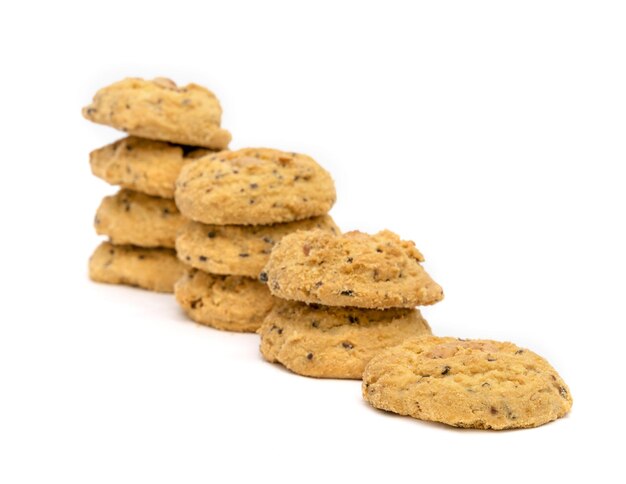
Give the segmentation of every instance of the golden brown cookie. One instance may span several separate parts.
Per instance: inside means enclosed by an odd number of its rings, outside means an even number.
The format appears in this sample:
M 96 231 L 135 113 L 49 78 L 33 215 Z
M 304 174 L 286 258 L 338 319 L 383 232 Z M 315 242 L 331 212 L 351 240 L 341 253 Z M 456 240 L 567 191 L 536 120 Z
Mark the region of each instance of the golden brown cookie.
M 396 309 L 380 310 L 312 305 L 278 299 L 272 310 L 265 319 L 258 332 L 261 336 L 261 353 L 267 361 L 280 363 L 297 374 L 314 377 L 360 379 L 366 364 L 376 354 L 384 349 L 398 344 L 408 337 L 432 334 L 430 328 L 417 309 Z
M 455 338 L 426 337 L 408 339 L 398 346 L 384 351 L 373 358 L 364 370 L 362 391 L 364 397 L 373 407 L 424 420 L 440 422 L 457 427 L 485 429 L 503 429 L 535 427 L 564 416 L 571 409 L 572 399 L 568 387 L 550 364 L 537 354 L 512 344 L 488 340 L 462 340 Z
M 260 276 L 261 280 L 266 280 L 272 293 L 281 298 L 331 306 L 348 306 L 370 308 L 410 307 L 433 304 L 443 299 L 443 292 L 440 286 L 432 280 L 420 264 L 424 259 L 412 241 L 404 241 L 391 231 L 382 231 L 374 235 L 370 235 L 355 231 L 338 236 L 316 230 L 287 235 L 273 249 L 269 262 Z
M 176 247 L 179 258 L 187 264 L 210 273 L 221 274 L 242 275 L 257 278 L 268 260 L 272 248 L 281 238 L 290 233 L 301 230 L 321 229 L 337 235 L 340 231 L 330 216 L 326 215 L 288 223 L 268 225 L 208 225 L 197 222 L 189 222 L 180 229 L 176 241 Z
M 137 78 L 127 78 L 98 90 L 91 104 L 83 108 L 83 117 L 97 123 L 110 126 L 136 136 L 187 145 L 218 149 L 226 148 L 231 138 L 230 133 L 220 127 L 222 110 L 218 100 L 212 92 L 205 88 L 195 84 L 179 87 L 171 80 L 164 78 L 157 78 L 153 80 L 145 80 Z
M 216 275 L 193 269 L 188 269 L 180 280 L 176 283 L 175 290 L 176 299 L 190 318 L 196 322 L 222 330 L 241 332 L 255 332 L 260 326 L 264 318 L 273 306 L 275 299 L 269 292 L 265 286 L 256 280 L 249 277 Z
M 90 157 L 91 170 L 94 175 L 113 185 L 117 185 L 151 195 L 167 198 L 174 198 L 176 180 L 183 166 L 193 160 L 211 153 L 210 150 L 172 144 L 170 143 L 129 136 L 91 152 Z
M 222 225 L 227 224 L 253 225 L 288 222 L 326 214 L 334 203 L 336 197 L 334 183 L 329 173 L 308 156 L 262 148 L 249 148 L 236 151 L 222 152 L 206 156 L 182 169 L 178 179 L 175 197 L 181 213 L 191 219 L 202 223 Z
M 89 274 L 91 279 L 97 282 L 134 286 L 158 292 L 172 293 L 176 282 L 182 275 L 184 271 L 184 266 L 177 258 L 174 250 L 161 248 L 141 248 L 128 245 L 114 245 L 108 242 L 103 242 L 96 249 L 90 259 L 89 266 Z

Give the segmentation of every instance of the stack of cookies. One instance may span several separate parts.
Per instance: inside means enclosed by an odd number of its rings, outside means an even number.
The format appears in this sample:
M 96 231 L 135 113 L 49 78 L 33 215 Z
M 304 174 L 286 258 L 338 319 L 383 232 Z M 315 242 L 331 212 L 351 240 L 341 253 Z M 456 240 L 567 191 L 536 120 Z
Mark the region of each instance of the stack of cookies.
M 294 233 L 283 238 L 275 247 L 266 266 L 260 276 L 277 300 L 258 332 L 261 336 L 261 353 L 267 361 L 280 363 L 295 373 L 315 377 L 360 379 L 366 365 L 374 355 L 384 349 L 401 343 L 406 338 L 431 334 L 430 328 L 415 306 L 433 304 L 443 299 L 443 292 L 422 267 L 423 257 L 412 242 L 402 240 L 394 233 L 386 230 L 371 236 L 357 231 L 337 236 L 320 231 Z
M 89 120 L 114 127 L 132 135 L 92 152 L 90 158 L 92 172 L 109 183 L 123 187 L 114 195 L 104 198 L 95 216 L 95 227 L 98 234 L 108 236 L 109 240 L 98 246 L 90 260 L 90 277 L 95 281 L 136 286 L 159 292 L 173 292 L 174 284 L 183 273 L 183 268 L 177 258 L 174 250 L 177 231 L 184 222 L 173 200 L 176 179 L 183 166 L 202 156 L 226 148 L 230 140 L 230 134 L 221 128 L 221 106 L 212 92 L 194 84 L 179 88 L 169 79 L 159 78 L 151 81 L 129 78 L 103 88 L 97 92 L 91 104 L 83 109 L 83 115 Z
M 334 237 L 339 231 L 331 217 L 327 215 L 336 198 L 334 183 L 329 173 L 308 156 L 271 149 L 248 149 L 208 155 L 183 168 L 178 178 L 175 196 L 177 207 L 188 222 L 180 228 L 176 243 L 177 256 L 188 268 L 184 276 L 176 283 L 175 292 L 177 301 L 192 320 L 219 329 L 243 332 L 254 332 L 259 328 L 265 316 L 270 312 L 276 301 L 259 276 L 274 246 L 284 237 L 294 232 L 314 230 Z

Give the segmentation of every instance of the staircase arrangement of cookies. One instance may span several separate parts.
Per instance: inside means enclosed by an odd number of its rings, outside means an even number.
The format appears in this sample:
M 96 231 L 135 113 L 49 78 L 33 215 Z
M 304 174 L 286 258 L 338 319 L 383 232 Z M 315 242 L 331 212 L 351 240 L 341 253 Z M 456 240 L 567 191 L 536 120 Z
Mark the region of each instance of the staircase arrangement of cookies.
M 573 403 L 570 391 L 555 369 L 541 356 L 508 342 L 435 336 L 417 307 L 435 304 L 443 299 L 443 290 L 423 268 L 424 258 L 414 244 L 387 230 L 371 235 L 356 231 L 342 233 L 328 213 L 337 198 L 331 175 L 308 155 L 265 148 L 227 149 L 232 135 L 221 127 L 221 105 L 212 91 L 192 83 L 181 88 L 165 77 L 149 81 L 130 77 L 99 90 L 83 112 L 84 118 L 124 131 L 128 136 L 90 153 L 92 174 L 121 189 L 113 196 L 105 197 L 95 215 L 96 232 L 109 238 L 94 251 L 89 264 L 90 279 L 98 282 L 129 285 L 160 292 L 171 292 L 190 319 L 221 330 L 259 333 L 262 357 L 306 377 L 362 379 L 363 398 L 376 408 L 457 427 L 485 429 L 533 428 L 567 415 Z

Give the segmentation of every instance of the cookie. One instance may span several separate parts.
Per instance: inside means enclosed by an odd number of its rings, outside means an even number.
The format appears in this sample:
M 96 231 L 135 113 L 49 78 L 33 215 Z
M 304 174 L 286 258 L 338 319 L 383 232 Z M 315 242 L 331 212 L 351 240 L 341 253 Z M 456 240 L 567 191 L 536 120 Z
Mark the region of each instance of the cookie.
M 192 220 L 208 224 L 228 224 L 251 225 L 289 222 L 326 214 L 335 202 L 336 194 L 333 180 L 328 172 L 306 155 L 261 148 L 249 148 L 236 151 L 222 152 L 209 155 L 183 168 L 178 179 L 175 197 L 181 213 Z
M 98 234 L 108 236 L 113 244 L 119 245 L 130 244 L 143 247 L 163 247 L 174 248 L 177 232 L 181 226 L 185 223 L 185 219 L 179 213 L 173 200 L 147 195 L 127 189 L 122 189 L 114 195 L 105 197 L 102 201 L 97 211 L 94 222 L 95 229 Z
M 433 304 L 443 299 L 443 292 L 440 286 L 432 280 L 420 264 L 424 259 L 412 241 L 403 241 L 395 234 L 389 231 L 382 231 L 374 235 L 370 235 L 355 231 L 338 236 L 317 230 L 286 235 L 274 248 L 268 263 L 259 277 L 266 280 L 272 293 L 281 298 L 333 306 L 348 306 L 379 309 L 395 307 L 410 307 Z
M 213 151 L 151 140 L 130 136 L 90 152 L 90 165 L 93 174 L 112 185 L 117 185 L 151 195 L 167 198 L 174 198 L 176 180 L 183 166 L 193 160 L 213 152 Z
M 157 78 L 153 80 L 145 80 L 137 78 L 127 78 L 99 90 L 94 97 L 92 103 L 84 108 L 82 112 L 85 118 L 96 123 L 107 125 L 139 137 L 213 149 L 223 149 L 227 147 L 231 137 L 230 133 L 220 127 L 222 110 L 219 102 L 213 93 L 207 89 L 195 84 L 179 87 L 171 80 L 164 78 Z
M 458 427 L 485 429 L 505 429 L 535 427 L 564 416 L 573 405 L 569 389 L 553 367 L 543 358 L 532 352 L 512 344 L 488 340 L 462 340 L 455 338 L 425 337 L 408 339 L 398 346 L 381 352 L 370 361 L 364 372 L 362 390 L 364 397 L 373 407 L 424 420 L 439 422 Z
M 208 225 L 197 222 L 189 222 L 182 227 L 176 240 L 176 247 L 179 258 L 187 264 L 210 273 L 221 274 L 242 275 L 257 278 L 268 260 L 272 248 L 281 238 L 290 233 L 301 230 L 321 229 L 337 235 L 340 231 L 330 216 L 325 215 L 293 222 L 269 225 Z
M 177 258 L 174 250 L 162 248 L 141 248 L 128 245 L 114 245 L 108 242 L 103 242 L 96 249 L 90 259 L 89 266 L 89 276 L 93 281 L 114 284 L 120 284 L 138 287 L 158 292 L 172 293 L 176 282 L 182 275 L 184 271 L 184 266 Z
M 175 286 L 175 295 L 178 302 L 189 317 L 196 322 L 222 330 L 241 332 L 255 332 L 260 326 L 265 316 L 271 309 L 275 300 L 264 285 L 254 279 L 248 277 L 216 275 L 189 268 Z
M 341 307 L 327 307 L 283 300 L 278 300 L 271 311 L 267 316 L 258 332 L 261 337 L 261 353 L 268 362 L 278 362 L 297 374 L 314 377 L 360 379 L 367 363 L 376 354 L 384 349 L 398 344 L 408 337 L 432 334 L 430 328 L 417 309 L 397 309 L 379 310 Z

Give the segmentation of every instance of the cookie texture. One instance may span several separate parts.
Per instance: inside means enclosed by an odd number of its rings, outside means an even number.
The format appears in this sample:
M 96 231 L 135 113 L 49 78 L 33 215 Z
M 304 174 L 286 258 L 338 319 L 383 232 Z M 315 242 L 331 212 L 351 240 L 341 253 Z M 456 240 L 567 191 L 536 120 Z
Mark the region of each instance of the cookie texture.
M 219 101 L 213 93 L 205 88 L 195 84 L 179 87 L 171 80 L 164 78 L 149 80 L 137 78 L 127 78 L 100 89 L 96 94 L 91 104 L 83 108 L 83 117 L 96 123 L 107 125 L 139 137 L 213 149 L 223 149 L 227 147 L 231 137 L 230 133 L 220 127 L 222 110 Z
M 267 280 L 271 293 L 281 298 L 331 306 L 349 306 L 381 309 L 395 307 L 410 307 L 433 304 L 443 299 L 443 292 L 440 286 L 432 280 L 419 263 L 425 260 L 412 241 L 404 241 L 391 231 L 382 231 L 374 235 L 370 235 L 356 231 L 337 236 L 318 230 L 287 235 L 275 247 L 266 266 L 260 276 L 262 280 Z
M 165 247 L 174 248 L 177 232 L 181 226 L 185 223 L 185 219 L 179 213 L 173 200 L 150 196 L 127 189 L 121 189 L 116 195 L 106 197 L 102 200 L 95 217 L 94 224 L 96 231 L 99 235 L 107 235 L 113 243 L 117 245 L 130 244 L 143 247 Z
M 409 337 L 432 334 L 430 328 L 417 309 L 398 309 L 378 310 L 342 307 L 327 307 L 283 300 L 278 300 L 258 331 L 261 337 L 260 349 L 263 356 L 268 362 L 278 362 L 297 374 L 314 377 L 333 378 L 360 379 L 366 365 L 372 357 L 385 348 L 396 345 Z
M 257 278 L 269 259 L 269 255 L 273 247 L 281 238 L 290 233 L 300 230 L 320 229 L 333 234 L 338 234 L 339 230 L 330 216 L 326 215 L 287 223 L 267 225 L 208 225 L 197 222 L 189 222 L 182 227 L 176 240 L 176 247 L 179 258 L 187 264 L 210 273 L 222 274 L 241 275 Z
M 195 148 L 130 136 L 90 152 L 90 165 L 93 174 L 112 185 L 117 185 L 151 195 L 167 198 L 174 198 L 176 180 L 183 166 L 193 160 L 214 152 L 206 149 Z
M 175 295 L 178 302 L 189 317 L 196 322 L 219 329 L 238 332 L 255 332 L 260 326 L 264 318 L 271 309 L 275 301 L 265 286 L 256 280 L 249 277 L 216 275 L 189 268 L 175 286 Z
M 89 261 L 89 276 L 93 281 L 114 284 L 120 284 L 138 287 L 158 292 L 172 293 L 174 289 L 174 284 L 182 275 L 184 271 L 184 266 L 177 258 L 174 250 L 162 248 L 142 248 L 126 245 L 114 245 L 108 242 L 103 242 L 96 249 Z
M 293 221 L 326 214 L 335 202 L 336 196 L 334 183 L 329 173 L 311 158 L 305 155 L 264 148 L 249 148 L 236 151 L 226 151 L 209 155 L 183 168 L 178 179 L 175 197 L 180 211 L 187 217 L 198 222 L 221 225 L 228 224 L 269 224 Z
M 535 427 L 564 416 L 573 405 L 569 389 L 553 367 L 543 358 L 533 352 L 510 343 L 487 340 L 463 340 L 447 337 L 409 338 L 398 346 L 381 352 L 370 361 L 364 372 L 362 390 L 364 397 L 373 407 L 424 420 L 440 422 L 457 427 L 484 429 L 505 429 Z

